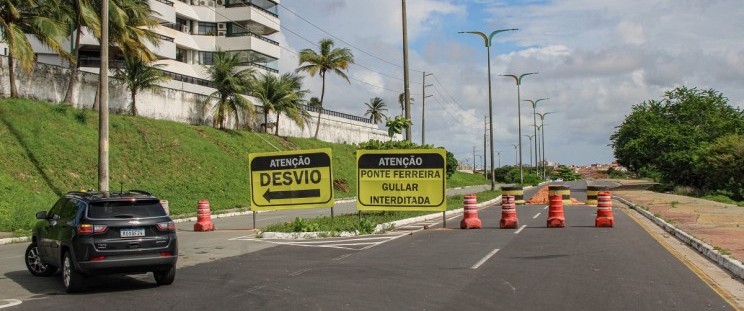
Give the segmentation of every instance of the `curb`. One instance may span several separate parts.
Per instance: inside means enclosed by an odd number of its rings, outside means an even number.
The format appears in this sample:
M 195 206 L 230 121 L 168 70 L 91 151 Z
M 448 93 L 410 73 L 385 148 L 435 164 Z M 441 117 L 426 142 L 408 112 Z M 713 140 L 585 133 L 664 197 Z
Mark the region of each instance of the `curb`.
M 24 243 L 32 241 L 30 237 L 16 237 L 14 238 L 6 238 L 0 239 L 0 245 L 5 245 L 17 243 Z
M 267 239 L 312 239 L 320 237 L 347 237 L 360 236 L 359 232 L 347 232 L 341 232 L 334 236 L 331 232 L 297 232 L 293 233 L 271 232 L 264 232 L 260 233 L 261 237 Z M 436 219 L 440 219 L 442 216 L 441 212 L 429 214 L 406 219 L 399 220 L 377 225 L 377 226 L 372 234 L 377 234 L 399 227 L 414 223 Z M 496 203 L 501 201 L 501 196 L 498 197 L 485 202 L 478 203 L 477 205 L 479 209 L 491 204 Z M 457 208 L 459 209 L 450 210 L 445 212 L 445 217 L 462 214 L 463 212 L 463 208 Z
M 701 241 L 661 219 L 656 217 L 648 211 L 629 201 L 617 196 L 613 196 L 613 198 L 630 207 L 644 216 L 666 231 L 673 235 L 678 239 L 691 247 L 709 259 L 721 266 L 740 279 L 744 279 L 744 265 L 739 261 L 721 253 L 709 245 Z

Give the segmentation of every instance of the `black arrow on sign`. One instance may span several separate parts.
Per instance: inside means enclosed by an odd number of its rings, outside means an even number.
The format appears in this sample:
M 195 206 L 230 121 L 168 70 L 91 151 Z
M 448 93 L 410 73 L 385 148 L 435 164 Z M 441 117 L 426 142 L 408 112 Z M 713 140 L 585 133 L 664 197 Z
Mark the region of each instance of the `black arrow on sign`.
M 320 189 L 297 190 L 283 191 L 272 191 L 268 188 L 263 197 L 269 202 L 273 199 L 286 199 L 305 198 L 309 198 L 320 197 Z

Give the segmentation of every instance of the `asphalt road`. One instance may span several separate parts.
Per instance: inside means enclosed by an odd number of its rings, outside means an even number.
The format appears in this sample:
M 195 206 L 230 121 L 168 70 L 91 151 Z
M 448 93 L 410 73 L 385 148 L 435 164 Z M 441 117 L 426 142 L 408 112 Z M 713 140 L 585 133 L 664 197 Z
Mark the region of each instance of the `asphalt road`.
M 174 286 L 156 287 L 150 275 L 89 278 L 88 291 L 74 295 L 58 295 L 62 290 L 58 279 L 33 278 L 24 270 L 4 273 L 33 293 L 8 310 L 84 310 L 88 309 L 129 310 L 173 309 L 178 310 L 448 310 L 456 309 L 491 310 L 733 310 L 733 308 L 627 215 L 615 210 L 615 228 L 594 228 L 595 208 L 578 205 L 565 207 L 567 227 L 546 229 L 547 210 L 544 205 L 517 207 L 521 229 L 499 229 L 500 207 L 491 206 L 479 211 L 484 228 L 473 230 L 455 228 L 460 219 L 448 220 L 449 228 L 437 228 L 409 233 L 394 232 L 384 235 L 358 238 L 303 241 L 270 241 L 253 239 L 236 230 L 209 235 L 209 240 L 224 239 L 221 245 L 247 253 L 180 267 Z

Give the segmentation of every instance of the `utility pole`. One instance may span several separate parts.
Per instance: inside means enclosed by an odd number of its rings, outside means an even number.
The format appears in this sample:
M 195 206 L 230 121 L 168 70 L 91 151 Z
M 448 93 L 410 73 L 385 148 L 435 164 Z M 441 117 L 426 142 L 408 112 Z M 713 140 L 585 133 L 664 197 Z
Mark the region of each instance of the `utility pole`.
M 433 75 L 432 73 L 426 74 L 428 73 L 424 72 L 422 74 L 423 81 L 422 85 L 422 105 L 421 138 L 421 144 L 424 145 L 425 143 L 425 99 L 434 95 L 426 95 L 425 93 L 426 87 L 431 86 L 433 85 L 431 84 L 427 85 L 425 81 L 426 80 L 426 76 Z M 475 165 L 475 159 L 474 161 L 474 167 Z
M 405 116 L 406 120 L 411 120 L 410 109 L 410 98 L 409 75 L 408 52 L 407 23 L 406 6 L 406 0 L 401 0 L 402 4 L 402 21 L 403 43 L 403 51 L 404 73 L 404 82 L 405 104 Z M 411 127 L 407 125 L 405 139 L 410 142 L 412 140 L 411 133 Z
M 476 159 L 476 146 L 473 146 L 473 171 L 475 171 Z
M 99 191 L 104 192 L 109 192 L 109 140 L 108 89 L 108 78 L 109 30 L 109 1 L 102 1 L 101 12 L 101 26 L 100 75 L 99 92 L 100 96 L 99 105 L 99 156 L 98 167 Z
M 486 155 L 487 145 L 487 120 L 487 116 L 484 116 L 484 130 L 483 153 L 483 165 L 484 175 L 487 177 L 486 171 L 487 167 L 486 163 L 487 159 Z

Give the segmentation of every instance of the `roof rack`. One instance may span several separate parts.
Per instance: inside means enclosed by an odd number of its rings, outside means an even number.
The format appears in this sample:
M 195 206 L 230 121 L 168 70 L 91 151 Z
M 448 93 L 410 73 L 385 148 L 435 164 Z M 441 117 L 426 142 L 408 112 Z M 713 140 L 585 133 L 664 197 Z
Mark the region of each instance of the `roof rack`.
M 133 189 L 129 189 L 131 190 L 128 190 L 128 192 L 134 192 L 146 195 L 152 195 L 151 193 L 146 191 Z

